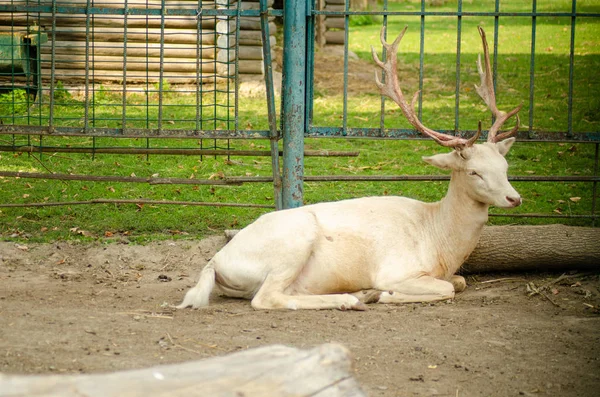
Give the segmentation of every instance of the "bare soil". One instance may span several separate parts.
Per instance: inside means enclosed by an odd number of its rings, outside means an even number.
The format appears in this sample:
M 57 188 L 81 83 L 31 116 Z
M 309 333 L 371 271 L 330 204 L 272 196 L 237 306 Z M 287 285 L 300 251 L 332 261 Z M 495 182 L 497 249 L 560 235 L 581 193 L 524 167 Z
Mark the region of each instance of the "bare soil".
M 600 275 L 590 273 L 487 275 L 468 276 L 469 288 L 450 302 L 396 306 L 375 304 L 367 312 L 315 311 L 254 311 L 248 302 L 215 296 L 208 308 L 201 310 L 174 310 L 204 265 L 226 241 L 220 236 L 198 241 L 162 241 L 143 246 L 120 242 L 85 244 L 62 242 L 51 244 L 19 244 L 0 241 L 0 372 L 22 374 L 107 372 L 208 358 L 263 345 L 282 344 L 306 349 L 327 342 L 339 342 L 348 347 L 353 356 L 356 377 L 370 396 L 596 396 L 600 387 Z M 542 294 L 529 294 L 543 286 Z

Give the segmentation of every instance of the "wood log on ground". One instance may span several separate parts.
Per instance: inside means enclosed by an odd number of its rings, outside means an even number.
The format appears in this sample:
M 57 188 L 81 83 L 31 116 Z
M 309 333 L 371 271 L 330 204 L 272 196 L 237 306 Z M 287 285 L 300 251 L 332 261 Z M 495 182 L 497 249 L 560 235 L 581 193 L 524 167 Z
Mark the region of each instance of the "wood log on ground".
M 105 374 L 85 375 L 63 375 L 21 376 L 0 374 L 0 397 L 37 396 L 50 396 L 73 397 L 77 396 L 98 397 L 145 396 L 151 397 L 198 396 L 314 396 L 334 396 L 355 397 L 366 396 L 352 376 L 351 361 L 348 350 L 341 345 L 325 344 L 310 350 L 300 350 L 295 348 L 277 345 L 248 350 L 221 357 L 199 361 Z
M 462 272 L 469 273 L 479 273 L 501 271 L 511 272 L 532 270 L 537 271 L 582 270 L 600 270 L 600 228 L 575 227 L 558 225 L 523 226 L 497 226 L 485 227 L 478 245 L 462 267 Z

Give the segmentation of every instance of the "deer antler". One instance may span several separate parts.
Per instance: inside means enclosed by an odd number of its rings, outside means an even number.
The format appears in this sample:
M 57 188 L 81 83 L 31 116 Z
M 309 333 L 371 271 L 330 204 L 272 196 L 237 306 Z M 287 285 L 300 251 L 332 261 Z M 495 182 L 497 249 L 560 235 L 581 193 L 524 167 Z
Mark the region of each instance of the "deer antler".
M 446 147 L 452 147 L 459 150 L 466 147 L 473 145 L 480 135 L 481 129 L 479 126 L 478 132 L 471 138 L 467 139 L 446 134 L 433 130 L 423 125 L 415 113 L 415 104 L 420 91 L 414 93 L 410 106 L 406 101 L 400 88 L 397 75 L 397 53 L 399 44 L 407 28 L 406 26 L 400 34 L 391 45 L 385 41 L 384 28 L 381 31 L 381 42 L 386 50 L 386 59 L 385 63 L 379 59 L 374 48 L 372 47 L 372 55 L 375 62 L 386 74 L 385 84 L 380 81 L 377 72 L 375 77 L 376 83 L 380 90 L 381 94 L 387 96 L 396 102 L 409 122 L 420 132 L 432 138 L 439 144 Z
M 482 68 L 480 56 L 478 56 L 477 67 L 481 82 L 480 86 L 475 85 L 476 91 L 486 104 L 496 119 L 489 131 L 488 136 L 488 142 L 496 143 L 513 135 L 519 130 L 520 121 L 518 113 L 523 105 L 522 103 L 514 109 L 507 113 L 499 110 L 496 105 L 496 100 L 493 85 L 488 46 L 484 30 L 480 27 L 477 27 L 482 40 L 484 55 L 485 68 Z M 516 116 L 516 125 L 512 130 L 498 134 L 499 130 L 506 121 L 515 114 Z

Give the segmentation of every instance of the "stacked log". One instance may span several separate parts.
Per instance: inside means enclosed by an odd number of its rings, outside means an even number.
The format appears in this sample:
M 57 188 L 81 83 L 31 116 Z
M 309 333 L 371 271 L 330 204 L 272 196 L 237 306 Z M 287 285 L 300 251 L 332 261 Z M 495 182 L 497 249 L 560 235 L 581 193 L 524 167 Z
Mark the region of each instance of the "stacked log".
M 0 32 L 27 32 L 27 26 L 38 25 L 48 34 L 48 42 L 41 47 L 42 79 L 50 79 L 54 65 L 54 79 L 68 83 L 85 81 L 138 83 L 143 82 L 158 82 L 161 78 L 171 84 L 203 82 L 210 82 L 235 77 L 236 67 L 236 53 L 238 57 L 237 67 L 239 74 L 263 74 L 261 27 L 259 17 L 243 17 L 238 21 L 235 17 L 217 16 L 176 16 L 169 14 L 169 10 L 182 9 L 196 10 L 217 9 L 237 9 L 238 5 L 234 0 L 164 0 L 166 10 L 164 18 L 158 15 L 62 14 L 59 7 L 55 15 L 48 13 L 0 13 Z M 161 8 L 162 0 L 89 0 L 91 6 L 107 9 L 127 7 L 131 11 Z M 80 7 L 84 13 L 88 0 L 58 0 L 56 6 Z M 258 0 L 244 0 L 239 7 L 243 10 L 259 8 Z M 275 44 L 276 25 L 270 21 L 271 45 Z M 11 3 L 18 6 L 31 5 L 27 0 L 15 0 Z M 39 0 L 40 5 L 51 5 L 53 0 Z M 236 34 L 238 25 L 241 31 Z
M 328 45 L 343 45 L 345 41 L 345 18 L 342 16 L 326 16 L 325 21 L 325 43 Z M 325 0 L 325 11 L 331 11 L 342 12 L 346 10 L 345 6 L 346 0 Z

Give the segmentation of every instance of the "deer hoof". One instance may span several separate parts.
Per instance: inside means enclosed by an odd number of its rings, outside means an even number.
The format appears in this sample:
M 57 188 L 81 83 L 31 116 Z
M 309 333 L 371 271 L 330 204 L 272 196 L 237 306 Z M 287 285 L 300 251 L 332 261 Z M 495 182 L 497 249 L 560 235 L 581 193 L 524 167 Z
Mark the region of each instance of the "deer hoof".
M 367 311 L 368 309 L 367 305 L 366 304 L 362 302 L 359 302 L 353 305 L 352 304 L 351 310 L 362 311 Z

